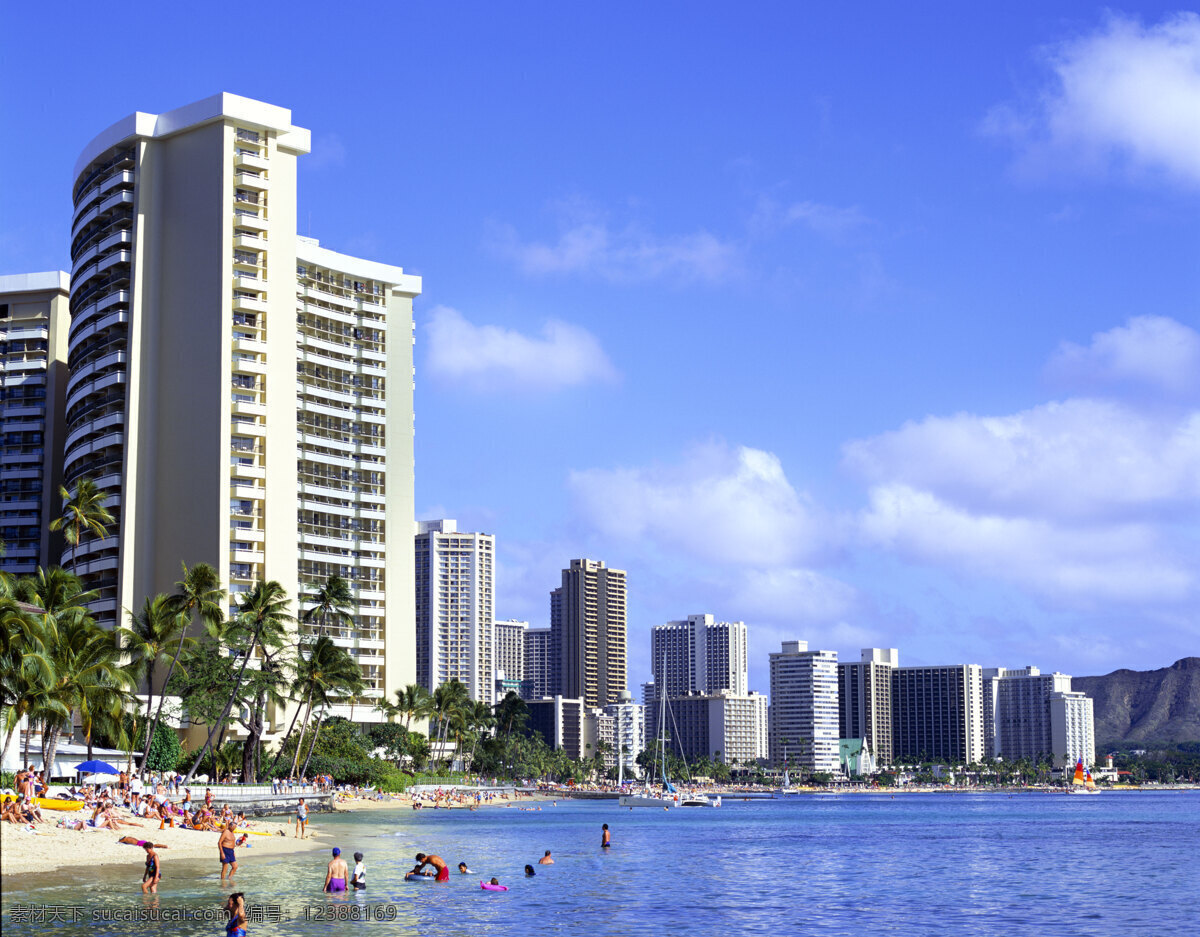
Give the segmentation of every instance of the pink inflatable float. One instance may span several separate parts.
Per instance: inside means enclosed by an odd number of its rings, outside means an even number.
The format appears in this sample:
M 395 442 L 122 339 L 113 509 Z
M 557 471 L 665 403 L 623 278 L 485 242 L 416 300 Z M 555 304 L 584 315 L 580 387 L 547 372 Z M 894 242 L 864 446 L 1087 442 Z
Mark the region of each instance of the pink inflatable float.
M 487 883 L 481 881 L 480 886 L 483 890 L 498 891 L 507 891 L 508 887 L 503 885 Z

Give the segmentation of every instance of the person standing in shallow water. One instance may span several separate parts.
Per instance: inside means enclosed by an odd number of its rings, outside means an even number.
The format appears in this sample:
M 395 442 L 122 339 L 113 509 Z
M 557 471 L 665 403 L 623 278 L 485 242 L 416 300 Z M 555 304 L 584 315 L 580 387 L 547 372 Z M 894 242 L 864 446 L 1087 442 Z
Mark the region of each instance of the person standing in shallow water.
M 602 842 L 601 844 L 602 848 L 607 848 L 611 847 L 611 836 L 608 824 L 604 823 L 602 829 Z

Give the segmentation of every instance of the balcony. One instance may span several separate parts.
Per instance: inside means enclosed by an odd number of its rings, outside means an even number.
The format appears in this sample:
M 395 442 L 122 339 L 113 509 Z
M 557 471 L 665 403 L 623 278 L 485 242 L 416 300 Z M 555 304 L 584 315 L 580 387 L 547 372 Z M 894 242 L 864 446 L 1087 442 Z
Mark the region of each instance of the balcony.
M 233 297 L 233 307 L 234 311 L 264 313 L 268 311 L 268 306 L 266 302 L 260 298 L 252 298 L 240 295 L 235 293 Z
M 240 169 L 242 168 L 260 171 L 267 170 L 270 164 L 268 159 L 259 153 L 250 150 L 245 148 L 239 148 L 235 155 L 235 166 Z
M 268 181 L 266 177 L 253 172 L 239 172 L 235 174 L 234 182 L 237 187 L 244 189 L 249 189 L 261 192 L 268 190 Z
M 261 215 L 257 209 L 239 204 L 239 208 L 235 209 L 234 224 L 235 228 L 240 227 L 265 232 L 268 227 L 267 219 Z
M 234 246 L 238 248 L 261 251 L 266 249 L 266 239 L 257 232 L 238 234 L 234 236 Z

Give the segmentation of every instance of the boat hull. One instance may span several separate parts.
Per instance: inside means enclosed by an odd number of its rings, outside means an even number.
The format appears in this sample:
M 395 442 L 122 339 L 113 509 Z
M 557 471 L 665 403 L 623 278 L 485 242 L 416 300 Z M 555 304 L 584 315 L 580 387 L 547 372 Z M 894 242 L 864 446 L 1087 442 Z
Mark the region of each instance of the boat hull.
M 84 805 L 82 801 L 78 801 L 33 797 L 33 802 L 42 808 L 63 811 L 76 811 L 81 809 Z M 16 800 L 16 796 L 12 795 L 3 795 L 0 802 L 6 803 L 10 801 Z
M 660 808 L 678 806 L 674 799 L 642 795 L 622 795 L 619 799 L 620 806 L 625 807 L 647 807 Z

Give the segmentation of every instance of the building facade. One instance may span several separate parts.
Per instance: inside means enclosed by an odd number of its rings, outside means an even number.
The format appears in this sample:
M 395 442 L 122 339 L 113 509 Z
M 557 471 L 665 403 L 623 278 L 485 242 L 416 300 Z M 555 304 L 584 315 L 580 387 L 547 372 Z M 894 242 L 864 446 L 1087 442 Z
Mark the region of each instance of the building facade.
M 69 325 L 69 276 L 64 270 L 41 273 L 0 276 L 0 539 L 6 546 L 0 557 L 0 570 L 16 575 L 33 574 L 38 566 L 47 567 L 58 563 L 63 537 L 49 531 L 49 525 L 61 512 L 62 457 L 65 428 L 64 402 L 67 379 L 67 340 Z
M 823 650 L 809 651 L 805 641 L 783 642 L 781 651 L 770 655 L 769 759 L 775 767 L 802 767 L 814 772 L 834 773 L 838 770 L 839 750 L 838 672 L 836 652 Z
M 664 688 L 666 694 L 673 697 L 696 693 L 712 694 L 724 690 L 743 695 L 748 692 L 747 629 L 743 622 L 716 622 L 711 614 L 701 614 L 655 626 L 651 631 L 651 664 L 656 684 Z
M 144 597 L 172 590 L 183 563 L 210 562 L 230 591 L 230 606 L 258 580 L 278 580 L 302 612 L 304 591 L 335 569 L 352 583 L 356 600 L 354 625 L 335 638 L 358 659 L 370 696 L 388 695 L 415 679 L 412 531 L 412 304 L 421 282 L 398 268 L 335 253 L 296 234 L 296 163 L 309 149 L 309 131 L 292 125 L 288 109 L 228 94 L 221 94 L 163 114 L 136 113 L 105 130 L 86 146 L 75 167 L 64 479 L 68 488 L 86 476 L 106 492 L 115 523 L 106 539 L 88 538 L 63 554 L 63 564 L 100 593 L 92 609 L 101 624 L 117 625 L 122 609 L 139 606 Z M 401 537 L 402 549 L 386 550 L 388 534 Z
M 1050 694 L 1049 707 L 1051 735 L 1050 745 L 1054 766 L 1068 768 L 1081 760 L 1086 768 L 1096 764 L 1093 700 L 1081 692 L 1067 691 L 1057 691 Z
M 980 762 L 984 757 L 982 668 L 977 664 L 927 667 L 899 667 L 892 670 L 893 759 L 897 762 L 924 760 L 970 763 Z
M 572 758 L 577 760 L 585 756 L 585 745 L 588 741 L 587 714 L 588 709 L 580 699 L 567 699 L 557 695 L 527 702 L 530 729 L 539 733 L 550 748 L 563 750 Z
M 535 700 L 552 695 L 553 681 L 552 673 L 551 628 L 527 628 L 524 635 L 523 671 L 524 675 L 521 684 L 521 696 L 527 700 Z
M 626 778 L 638 777 L 639 772 L 636 762 L 637 756 L 646 748 L 645 727 L 645 711 L 642 705 L 634 701 L 631 693 L 627 690 L 620 693 L 617 702 L 605 706 L 605 712 L 613 718 L 614 751 L 623 762 L 623 773 Z
M 515 681 L 519 684 L 524 680 L 525 668 L 525 636 L 528 629 L 528 621 L 508 620 L 494 622 L 494 651 L 497 680 L 502 673 L 505 681 Z
M 892 764 L 892 672 L 898 665 L 898 649 L 862 649 L 860 662 L 844 662 L 838 664 L 839 694 L 839 738 L 844 739 L 867 739 L 874 764 L 886 766 Z
M 444 683 L 456 679 L 465 685 L 471 699 L 492 704 L 495 696 L 494 619 L 494 571 L 495 543 L 493 534 L 459 532 L 454 520 L 419 521 L 415 540 L 417 680 L 431 692 Z
M 990 679 L 985 679 L 984 705 L 991 708 L 993 737 L 984 743 L 993 756 L 1013 760 L 1024 758 L 1035 759 L 1053 754 L 1050 703 L 1052 694 L 1071 691 L 1071 676 L 1058 673 L 1041 674 L 1038 668 L 1030 666 L 1022 669 L 998 669 Z
M 620 692 L 626 689 L 626 571 L 608 568 L 601 560 L 576 559 L 562 573 L 562 585 L 551 593 L 551 652 L 555 669 L 550 675 L 558 696 L 582 699 L 588 708 L 603 707 L 618 700 Z

